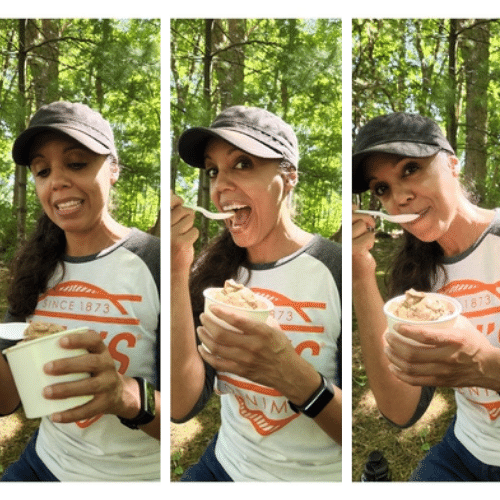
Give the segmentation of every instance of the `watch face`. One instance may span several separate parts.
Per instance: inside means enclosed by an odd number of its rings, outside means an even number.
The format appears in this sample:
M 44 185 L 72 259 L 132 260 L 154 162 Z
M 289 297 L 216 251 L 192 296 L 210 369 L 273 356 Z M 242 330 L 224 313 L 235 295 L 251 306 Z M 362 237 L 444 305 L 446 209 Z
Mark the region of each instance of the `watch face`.
M 151 384 L 145 382 L 145 407 L 144 409 L 149 413 L 153 415 L 155 415 L 155 387 Z

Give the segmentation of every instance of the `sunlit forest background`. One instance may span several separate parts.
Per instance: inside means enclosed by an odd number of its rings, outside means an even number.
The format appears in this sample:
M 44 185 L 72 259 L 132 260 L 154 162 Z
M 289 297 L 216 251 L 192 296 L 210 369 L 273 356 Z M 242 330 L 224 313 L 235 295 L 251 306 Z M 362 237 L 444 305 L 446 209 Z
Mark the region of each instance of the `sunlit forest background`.
M 81 102 L 100 112 L 111 123 L 122 168 L 121 176 L 114 193 L 115 217 L 124 224 L 146 230 L 154 225 L 158 216 L 160 191 L 160 20 L 138 19 L 0 19 L 0 221 L 0 254 L 7 260 L 18 243 L 32 227 L 39 209 L 31 180 L 25 167 L 15 167 L 11 155 L 13 140 L 27 125 L 29 119 L 40 106 L 56 100 Z
M 219 112 L 230 106 L 239 104 L 262 107 L 280 116 L 291 125 L 298 137 L 301 158 L 299 165 L 299 183 L 296 189 L 297 221 L 302 228 L 330 238 L 340 229 L 341 220 L 341 20 L 326 19 L 171 19 L 170 27 L 171 59 L 170 63 L 171 123 L 171 188 L 188 202 L 209 207 L 208 182 L 203 170 L 195 169 L 184 164 L 176 153 L 176 144 L 181 133 L 191 126 L 208 126 Z M 198 244 L 203 246 L 218 228 L 206 220 L 199 221 L 201 233 Z

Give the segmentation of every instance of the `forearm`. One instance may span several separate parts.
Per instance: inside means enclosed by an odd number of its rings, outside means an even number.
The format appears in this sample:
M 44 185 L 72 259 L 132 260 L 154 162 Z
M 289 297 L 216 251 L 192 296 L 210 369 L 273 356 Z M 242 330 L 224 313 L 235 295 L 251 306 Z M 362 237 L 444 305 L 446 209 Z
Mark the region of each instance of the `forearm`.
M 134 419 L 139 413 L 141 409 L 141 398 L 139 385 L 135 379 L 131 377 L 123 377 L 122 403 L 120 409 L 116 414 L 120 417 L 128 419 Z M 160 440 L 161 414 L 161 394 L 159 391 L 155 391 L 155 416 L 153 420 L 147 424 L 139 427 L 140 430 L 153 437 L 156 439 Z
M 205 374 L 204 364 L 198 352 L 195 331 L 191 302 L 189 294 L 188 279 L 187 275 L 172 277 L 171 282 L 171 417 L 175 419 L 182 419 L 193 408 L 203 389 Z
M 339 387 L 332 385 L 334 393 L 334 397 L 314 419 L 317 424 L 333 439 L 339 444 L 342 445 L 342 391 Z
M 296 368 L 293 374 L 288 374 L 279 389 L 286 398 L 297 406 L 301 406 L 311 397 L 321 384 L 321 376 L 312 365 L 302 358 L 296 364 Z M 313 420 L 333 439 L 338 443 L 342 445 L 342 392 L 340 388 L 332 385 L 334 397 Z
M 386 417 L 398 424 L 403 425 L 411 418 L 420 400 L 421 388 L 410 385 L 396 378 L 389 369 L 389 361 L 384 353 L 385 343 L 383 336 L 387 328 L 387 323 L 383 310 L 384 302 L 377 285 L 375 275 L 364 278 L 362 281 L 353 282 L 353 304 L 357 320 L 361 347 L 366 373 L 379 409 Z

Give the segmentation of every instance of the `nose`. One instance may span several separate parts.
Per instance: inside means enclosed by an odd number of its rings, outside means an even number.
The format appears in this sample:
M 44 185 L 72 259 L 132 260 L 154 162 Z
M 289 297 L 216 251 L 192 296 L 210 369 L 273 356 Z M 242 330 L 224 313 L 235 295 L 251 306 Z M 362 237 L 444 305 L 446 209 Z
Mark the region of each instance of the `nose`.
M 405 206 L 414 199 L 415 195 L 411 188 L 403 183 L 399 183 L 392 187 L 392 197 L 396 206 L 400 207 Z
M 57 165 L 53 165 L 51 169 L 50 176 L 51 186 L 52 190 L 59 190 L 63 188 L 71 186 L 71 182 L 68 175 L 63 167 Z
M 217 173 L 216 177 L 210 180 L 210 189 L 212 193 L 220 193 L 224 191 L 231 190 L 235 189 L 235 185 L 231 177 L 230 172 L 226 172 L 222 167 Z

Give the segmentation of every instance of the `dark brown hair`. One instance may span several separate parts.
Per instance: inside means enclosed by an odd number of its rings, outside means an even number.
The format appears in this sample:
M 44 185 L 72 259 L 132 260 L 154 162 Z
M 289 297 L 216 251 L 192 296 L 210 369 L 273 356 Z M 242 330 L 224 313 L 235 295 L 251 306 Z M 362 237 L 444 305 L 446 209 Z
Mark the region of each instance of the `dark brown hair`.
M 430 291 L 439 274 L 440 270 L 444 271 L 443 264 L 444 253 L 438 242 L 424 242 L 404 230 L 403 242 L 386 276 L 386 281 L 389 298 L 402 294 L 408 289 L 413 288 L 419 291 Z
M 16 317 L 25 318 L 33 313 L 36 307 L 39 295 L 46 291 L 49 280 L 59 263 L 63 264 L 63 258 L 66 248 L 66 240 L 64 231 L 51 221 L 46 214 L 42 213 L 37 222 L 35 229 L 28 240 L 23 244 L 13 259 L 11 266 L 11 280 L 7 296 L 9 305 L 9 312 Z
M 222 287 L 226 279 L 235 278 L 240 267 L 248 265 L 247 256 L 247 252 L 245 248 L 239 247 L 235 244 L 228 229 L 224 229 L 221 233 L 214 238 L 200 253 L 193 264 L 190 276 L 190 291 L 193 311 L 197 317 L 203 310 L 204 299 L 203 298 L 203 290 L 209 287 Z

